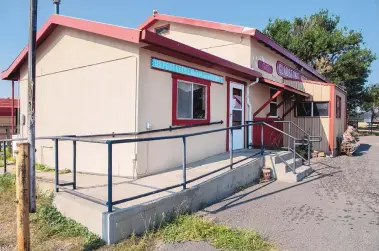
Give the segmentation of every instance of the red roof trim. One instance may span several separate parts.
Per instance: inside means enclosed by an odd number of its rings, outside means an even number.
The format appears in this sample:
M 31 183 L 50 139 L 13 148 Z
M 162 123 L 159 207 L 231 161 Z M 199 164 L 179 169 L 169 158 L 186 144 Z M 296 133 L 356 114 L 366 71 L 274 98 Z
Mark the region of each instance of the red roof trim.
M 133 29 L 101 23 L 59 15 L 52 15 L 48 20 L 42 27 L 37 34 L 37 39 L 36 43 L 38 47 L 54 30 L 58 25 L 81 30 L 96 34 L 102 35 L 134 43 L 139 43 L 140 30 Z M 26 46 L 12 63 L 9 68 L 1 73 L 1 79 L 10 80 L 18 80 L 19 76 L 15 72 L 21 67 L 22 63 L 27 58 L 28 52 L 28 46 Z
M 151 26 L 159 20 L 201 27 L 230 32 L 250 35 L 253 38 L 260 41 L 273 49 L 287 58 L 298 64 L 322 80 L 328 82 L 327 78 L 325 77 L 310 66 L 298 58 L 293 54 L 287 50 L 282 47 L 273 40 L 268 37 L 255 28 L 244 27 L 230 24 L 226 24 L 208 21 L 189 18 L 173 16 L 161 14 L 155 14 L 147 19 L 147 20 L 138 27 L 141 30 L 149 28 Z
M 141 41 L 158 46 L 163 47 L 169 48 L 169 50 L 173 51 L 177 54 L 188 55 L 195 61 L 199 63 L 197 59 L 200 59 L 207 62 L 211 63 L 211 66 L 206 66 L 208 67 L 225 72 L 227 72 L 235 75 L 247 77 L 249 79 L 253 79 L 257 77 L 262 77 L 262 74 L 250 68 L 239 65 L 224 59 L 181 43 L 159 35 L 149 31 L 143 29 L 141 36 Z M 150 49 L 152 47 L 146 47 L 146 49 Z
M 0 108 L 7 108 L 11 109 L 12 107 L 12 99 L 10 98 L 0 98 Z M 14 108 L 18 108 L 18 99 L 14 99 Z
M 200 50 L 183 44 L 160 35 L 145 30 L 141 32 L 140 30 L 130 29 L 122 27 L 69 17 L 58 15 L 52 15 L 39 31 L 37 35 L 37 48 L 53 31 L 59 25 L 80 30 L 134 43 L 138 43 L 141 41 L 151 44 L 143 48 L 154 50 L 175 57 L 179 58 L 214 69 L 248 79 L 254 79 L 257 77 L 262 77 L 261 73 L 247 67 L 242 66 Z M 25 47 L 8 69 L 1 73 L 1 78 L 8 80 L 19 80 L 19 70 L 22 64 L 27 60 L 28 52 L 28 48 Z
M 268 79 L 264 78 L 260 78 L 261 81 L 267 84 L 274 86 L 278 88 L 281 88 L 290 92 L 301 95 L 305 97 L 309 97 L 310 95 L 307 93 L 303 92 L 288 85 L 281 83 Z

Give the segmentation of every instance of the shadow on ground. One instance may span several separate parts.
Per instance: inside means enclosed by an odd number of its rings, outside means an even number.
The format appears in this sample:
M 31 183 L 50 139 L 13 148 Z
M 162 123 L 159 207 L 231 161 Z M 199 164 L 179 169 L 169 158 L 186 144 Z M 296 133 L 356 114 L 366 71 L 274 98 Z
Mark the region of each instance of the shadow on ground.
M 228 203 L 215 210 L 204 209 L 203 211 L 211 214 L 215 214 L 222 211 L 244 204 L 260 199 L 279 193 L 289 190 L 293 188 L 301 186 L 308 183 L 334 175 L 341 172 L 340 167 L 336 167 L 320 162 L 316 163 L 321 164 L 321 168 L 319 164 L 316 169 L 315 167 L 311 175 L 303 179 L 303 181 L 287 187 L 270 192 L 254 197 L 250 199 L 241 201 L 241 200 L 250 195 L 255 193 L 259 190 L 263 189 L 263 188 L 272 184 L 278 181 L 272 181 L 267 183 L 261 184 L 256 185 L 254 189 L 222 200 L 222 203 L 228 201 Z M 331 169 L 338 170 L 325 174 L 320 171 L 324 169 Z

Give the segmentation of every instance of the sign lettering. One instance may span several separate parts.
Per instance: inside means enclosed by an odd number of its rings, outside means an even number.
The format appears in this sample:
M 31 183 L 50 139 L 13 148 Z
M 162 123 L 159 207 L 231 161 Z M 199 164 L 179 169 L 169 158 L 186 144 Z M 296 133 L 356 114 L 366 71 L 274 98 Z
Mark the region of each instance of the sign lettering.
M 151 67 L 154 68 L 163 70 L 177 73 L 189 76 L 191 76 L 223 84 L 224 82 L 224 77 L 207 72 L 199 70 L 185 66 L 162 60 L 156 58 L 152 58 L 151 61 Z
M 278 61 L 276 66 L 277 74 L 282 77 L 288 79 L 300 81 L 303 79 L 308 79 L 298 71 L 279 61 Z
M 258 68 L 270 74 L 274 73 L 273 72 L 273 67 L 269 64 L 265 62 L 261 61 L 263 60 L 258 60 Z

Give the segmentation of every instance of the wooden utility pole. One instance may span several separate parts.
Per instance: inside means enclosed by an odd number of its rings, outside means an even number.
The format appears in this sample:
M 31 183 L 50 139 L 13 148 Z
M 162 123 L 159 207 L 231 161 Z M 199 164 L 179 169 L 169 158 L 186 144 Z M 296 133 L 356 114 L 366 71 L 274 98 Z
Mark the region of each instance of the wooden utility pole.
M 29 215 L 29 188 L 30 182 L 29 163 L 30 165 L 29 156 L 29 143 L 18 143 L 17 146 L 16 171 L 16 200 L 17 206 L 16 210 L 17 232 L 17 251 L 30 251 L 30 238 Z

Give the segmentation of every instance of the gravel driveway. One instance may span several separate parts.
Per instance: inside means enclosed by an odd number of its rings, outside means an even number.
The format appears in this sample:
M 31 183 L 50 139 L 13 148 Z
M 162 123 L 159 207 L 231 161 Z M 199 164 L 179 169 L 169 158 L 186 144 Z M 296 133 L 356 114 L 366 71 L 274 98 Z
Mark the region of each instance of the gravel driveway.
M 255 185 L 205 209 L 200 213 L 214 221 L 234 227 L 256 230 L 271 241 L 277 244 L 280 250 L 331 250 L 336 251 L 363 250 L 368 251 L 379 250 L 379 137 L 361 137 L 362 145 L 359 152 L 353 157 L 342 156 L 335 158 L 324 158 L 313 162 L 312 166 L 315 171 L 311 176 L 296 184 L 290 184 L 277 182 Z M 161 250 L 179 250 L 183 251 L 192 250 L 216 250 L 205 243 L 191 243 L 164 245 Z

